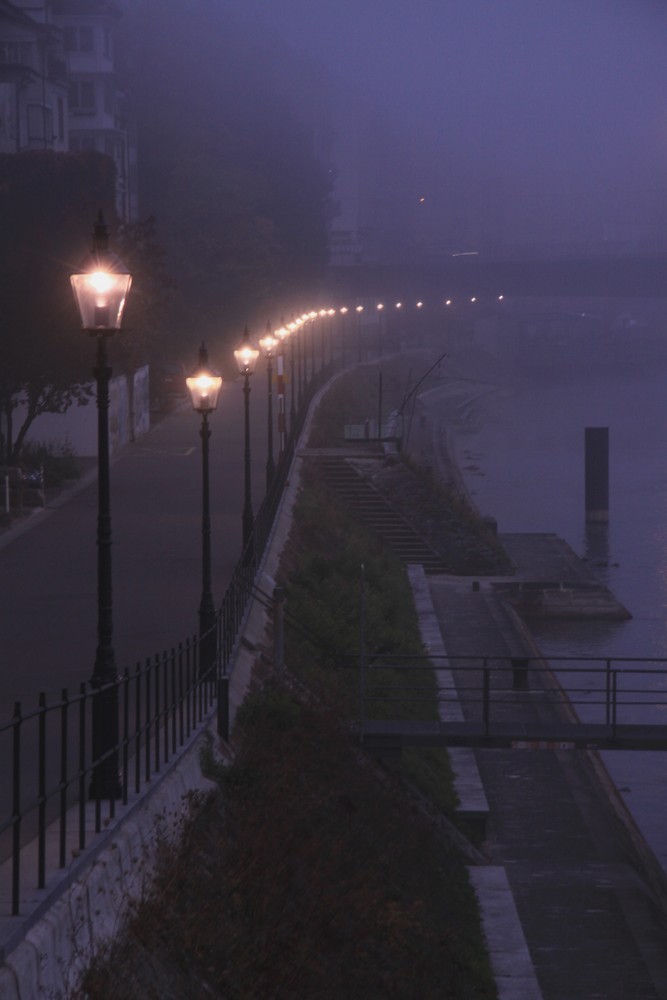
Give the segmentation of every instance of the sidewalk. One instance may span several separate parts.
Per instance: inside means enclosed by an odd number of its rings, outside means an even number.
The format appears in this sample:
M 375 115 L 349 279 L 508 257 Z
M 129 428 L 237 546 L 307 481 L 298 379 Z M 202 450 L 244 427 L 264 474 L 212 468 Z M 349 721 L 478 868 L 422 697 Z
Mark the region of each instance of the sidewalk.
M 636 830 L 622 822 L 610 788 L 604 786 L 592 755 L 582 751 L 475 751 L 479 774 L 489 807 L 485 849 L 497 883 L 505 873 L 544 1000 L 654 1000 L 667 997 L 667 919 L 654 890 L 650 850 L 641 842 Z M 497 597 L 487 591 L 472 592 L 470 582 L 430 576 L 429 589 L 450 663 L 455 668 L 457 655 L 505 656 L 523 643 L 526 655 L 536 654 L 528 635 L 513 631 Z M 506 957 L 514 949 L 510 940 L 496 955 L 501 998 L 536 997 L 522 977 L 512 976 Z M 507 922 L 502 910 L 486 929 L 493 956 L 492 935 Z M 418 609 L 421 615 L 428 615 L 427 598 Z M 488 879 L 472 879 L 483 887 Z

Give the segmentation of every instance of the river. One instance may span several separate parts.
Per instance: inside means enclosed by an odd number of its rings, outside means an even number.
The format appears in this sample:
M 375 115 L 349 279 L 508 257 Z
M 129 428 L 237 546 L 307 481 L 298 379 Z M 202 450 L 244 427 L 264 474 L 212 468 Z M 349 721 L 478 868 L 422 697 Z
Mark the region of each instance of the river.
M 667 657 L 667 371 L 662 362 L 651 364 L 651 351 L 639 364 L 632 362 L 597 366 L 589 351 L 583 351 L 580 364 L 570 344 L 567 363 L 516 374 L 507 364 L 495 366 L 485 355 L 482 379 L 473 354 L 464 354 L 420 397 L 442 428 L 453 429 L 457 460 L 469 493 L 481 514 L 495 517 L 499 532 L 556 532 L 594 567 L 596 573 L 633 615 L 630 621 L 619 623 L 587 622 L 555 622 L 530 627 L 541 650 L 553 656 Z M 667 758 L 663 752 L 604 752 L 605 765 L 661 865 L 667 872 Z M 609 427 L 610 453 L 610 524 L 606 527 L 586 528 L 584 512 L 584 428 Z

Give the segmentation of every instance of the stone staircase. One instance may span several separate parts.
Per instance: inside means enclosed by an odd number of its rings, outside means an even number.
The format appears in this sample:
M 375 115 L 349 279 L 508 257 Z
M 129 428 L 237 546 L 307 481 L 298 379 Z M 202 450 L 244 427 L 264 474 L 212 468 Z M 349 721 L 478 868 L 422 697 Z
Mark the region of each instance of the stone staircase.
M 446 569 L 437 553 L 402 516 L 391 506 L 380 492 L 343 456 L 327 454 L 313 457 L 320 476 L 355 514 L 363 524 L 378 534 L 386 545 L 393 550 L 404 563 L 422 565 L 427 574 L 445 573 Z

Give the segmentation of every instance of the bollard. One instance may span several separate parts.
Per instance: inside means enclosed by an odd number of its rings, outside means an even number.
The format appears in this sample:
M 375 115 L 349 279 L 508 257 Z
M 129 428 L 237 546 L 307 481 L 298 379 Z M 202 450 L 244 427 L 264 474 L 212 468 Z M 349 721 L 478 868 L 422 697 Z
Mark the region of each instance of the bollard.
M 226 674 L 222 674 L 218 677 L 217 706 L 217 728 L 218 734 L 225 742 L 229 741 L 230 722 L 229 717 L 229 676 Z
M 585 516 L 586 522 L 601 523 L 606 524 L 609 520 L 609 429 L 605 427 L 585 427 Z
M 529 659 L 521 657 L 513 657 L 511 661 L 512 667 L 512 684 L 513 690 L 528 690 L 528 671 Z
M 274 671 L 276 675 L 280 675 L 284 667 L 284 623 L 285 593 L 284 588 L 280 586 L 276 586 L 273 591 L 273 600 L 274 634 L 273 638 L 274 658 Z

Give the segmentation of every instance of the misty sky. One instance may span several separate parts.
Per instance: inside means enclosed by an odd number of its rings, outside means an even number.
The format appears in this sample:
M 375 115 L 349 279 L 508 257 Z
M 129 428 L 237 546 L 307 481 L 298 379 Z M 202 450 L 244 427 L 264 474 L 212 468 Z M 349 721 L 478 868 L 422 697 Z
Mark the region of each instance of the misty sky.
M 349 133 L 358 127 L 362 132 L 374 111 L 385 118 L 379 152 L 380 172 L 395 161 L 398 179 L 391 195 L 412 206 L 420 194 L 427 195 L 431 222 L 437 227 L 457 224 L 462 232 L 491 230 L 507 241 L 658 237 L 667 229 L 667 8 L 664 0 L 227 0 L 227 8 L 244 20 L 271 31 L 291 49 L 321 64 L 340 103 L 336 111 L 340 158 L 349 160 Z M 362 157 L 371 173 L 378 168 Z

